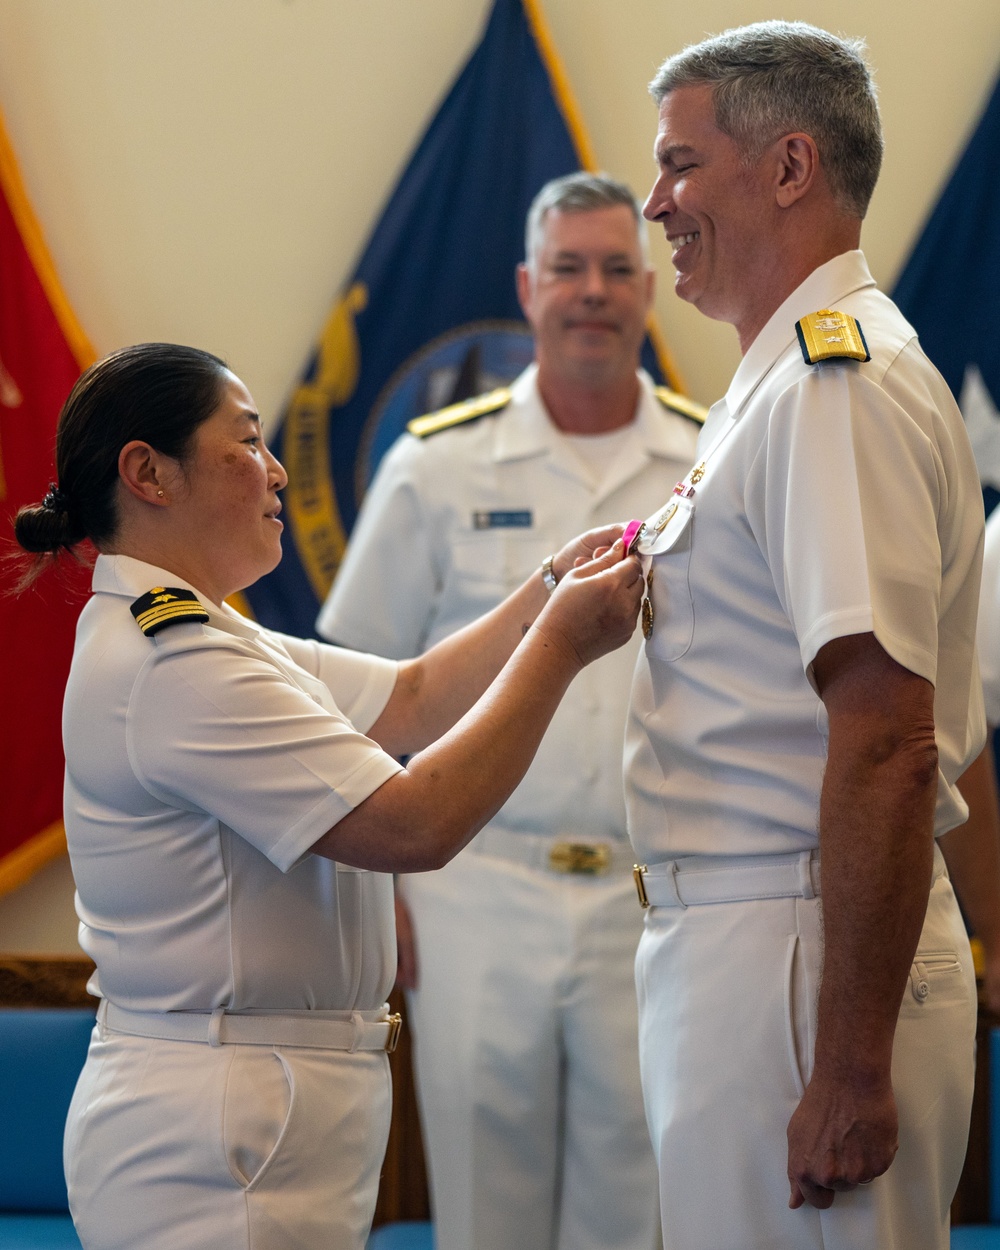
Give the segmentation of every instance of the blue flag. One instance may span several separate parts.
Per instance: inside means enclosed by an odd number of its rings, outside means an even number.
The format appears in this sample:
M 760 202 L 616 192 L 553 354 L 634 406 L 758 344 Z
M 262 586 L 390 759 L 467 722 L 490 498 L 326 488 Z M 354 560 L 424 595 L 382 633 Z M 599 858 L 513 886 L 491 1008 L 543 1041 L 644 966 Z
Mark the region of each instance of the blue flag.
M 893 298 L 918 332 L 923 347 L 945 377 L 962 408 L 989 506 L 996 503 L 1000 486 L 1000 171 L 1000 81 L 897 283 Z
M 356 270 L 328 318 L 318 344 L 283 415 L 274 450 L 290 474 L 284 496 L 284 556 L 280 567 L 245 593 L 261 623 L 298 636 L 313 636 L 316 615 L 338 568 L 362 495 L 381 457 L 413 417 L 510 382 L 533 359 L 533 343 L 517 303 L 513 270 L 523 258 L 524 223 L 531 201 L 544 182 L 594 164 L 564 77 L 534 0 L 496 0 L 482 39 L 424 134 L 372 234 Z M 658 381 L 669 375 L 669 364 L 647 340 L 642 363 Z

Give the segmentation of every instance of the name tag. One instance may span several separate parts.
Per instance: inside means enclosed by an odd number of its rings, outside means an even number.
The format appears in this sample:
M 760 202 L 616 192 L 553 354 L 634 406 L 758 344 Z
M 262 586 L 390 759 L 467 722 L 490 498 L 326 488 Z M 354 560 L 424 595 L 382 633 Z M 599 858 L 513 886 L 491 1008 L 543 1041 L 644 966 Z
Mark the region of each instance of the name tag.
M 494 510 L 490 511 L 473 511 L 472 520 L 473 529 L 478 530 L 497 528 L 531 528 L 533 521 L 533 513 L 529 510 Z

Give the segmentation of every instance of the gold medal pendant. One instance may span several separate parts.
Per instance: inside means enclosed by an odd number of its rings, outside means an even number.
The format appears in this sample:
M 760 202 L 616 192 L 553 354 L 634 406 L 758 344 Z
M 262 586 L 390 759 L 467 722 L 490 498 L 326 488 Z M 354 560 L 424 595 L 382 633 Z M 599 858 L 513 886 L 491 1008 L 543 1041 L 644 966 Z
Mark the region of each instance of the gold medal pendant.
M 645 639 L 649 640 L 652 634 L 654 621 L 654 611 L 652 601 L 652 593 L 653 571 L 651 567 L 646 579 L 647 593 L 641 604 L 642 618 L 642 631 Z

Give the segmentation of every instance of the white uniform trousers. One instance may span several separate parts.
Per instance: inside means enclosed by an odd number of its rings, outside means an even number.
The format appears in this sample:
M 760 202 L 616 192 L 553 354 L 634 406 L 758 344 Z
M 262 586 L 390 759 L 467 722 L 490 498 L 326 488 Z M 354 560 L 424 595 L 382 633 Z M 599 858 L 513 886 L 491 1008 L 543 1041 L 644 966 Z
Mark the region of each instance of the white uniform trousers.
M 85 1250 L 363 1250 L 373 1217 L 390 1116 L 390 1080 L 385 1052 L 364 1053 L 259 1045 L 223 1045 L 150 1039 L 103 1031 L 98 1025 L 70 1108 L 65 1139 L 65 1162 L 71 1212 Z
M 441 871 L 407 877 L 402 886 L 416 924 L 420 989 L 409 996 L 418 1092 L 428 1149 L 437 1250 L 648 1250 L 657 1243 L 656 1172 L 643 1112 L 637 1049 L 637 1020 L 632 971 L 641 926 L 631 876 L 618 869 L 614 877 L 565 876 L 484 855 L 470 848 Z
M 821 900 L 797 898 L 650 909 L 635 965 L 640 1012 L 640 1052 L 647 1113 L 658 1161 L 665 1250 L 947 1250 L 949 1210 L 965 1157 L 974 1073 L 976 994 L 969 945 L 949 880 L 942 875 L 932 888 L 925 924 L 900 1011 L 893 1052 L 892 1078 L 899 1114 L 899 1151 L 888 1172 L 869 1185 L 837 1195 L 830 1209 L 788 1209 L 786 1128 L 810 1075 L 815 1037 L 815 1007 L 821 956 Z

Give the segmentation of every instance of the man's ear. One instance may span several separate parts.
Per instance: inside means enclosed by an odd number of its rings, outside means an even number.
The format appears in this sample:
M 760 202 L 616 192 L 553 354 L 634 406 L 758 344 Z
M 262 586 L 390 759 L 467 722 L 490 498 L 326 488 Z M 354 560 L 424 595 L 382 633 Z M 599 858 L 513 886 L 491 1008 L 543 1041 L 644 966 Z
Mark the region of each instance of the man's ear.
M 136 498 L 157 507 L 166 506 L 169 502 L 165 488 L 167 475 L 165 471 L 167 458 L 143 441 L 133 439 L 120 450 L 118 461 L 119 476 L 125 488 Z
M 530 322 L 529 308 L 531 301 L 533 278 L 528 266 L 523 263 L 517 265 L 515 276 L 518 301 L 525 318 Z
M 803 198 L 815 184 L 820 172 L 820 160 L 817 145 L 812 137 L 803 133 L 792 133 L 781 138 L 774 146 L 777 163 L 776 177 L 774 186 L 776 202 L 780 208 L 787 208 Z

